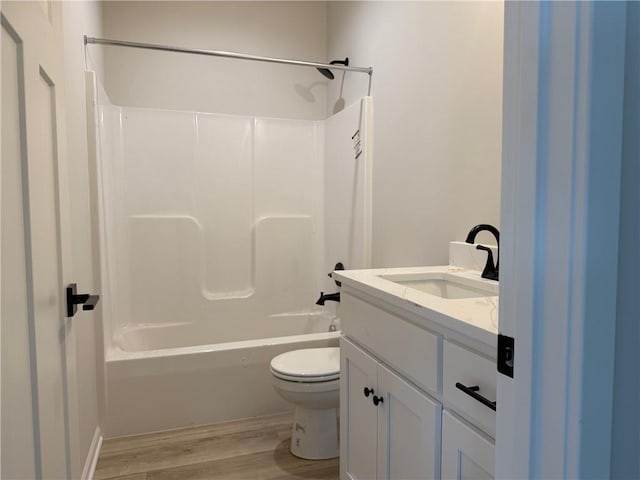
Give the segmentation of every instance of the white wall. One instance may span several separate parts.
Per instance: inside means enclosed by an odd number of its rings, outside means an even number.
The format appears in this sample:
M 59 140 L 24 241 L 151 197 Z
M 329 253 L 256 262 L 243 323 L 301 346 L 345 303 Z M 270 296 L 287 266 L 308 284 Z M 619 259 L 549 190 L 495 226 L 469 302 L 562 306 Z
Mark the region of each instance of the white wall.
M 349 57 L 352 65 L 373 67 L 374 127 L 373 166 L 373 264 L 380 267 L 447 263 L 448 240 L 463 240 L 471 227 L 479 223 L 499 224 L 502 88 L 503 2 L 328 2 L 328 54 L 330 59 Z M 366 92 L 367 75 L 349 73 L 345 79 L 343 96 L 348 104 Z M 340 82 L 330 84 L 328 108 L 331 112 L 339 94 Z M 493 243 L 491 236 L 479 240 Z
M 87 143 L 87 131 L 84 78 L 85 62 L 83 35 L 88 32 L 100 33 L 101 17 L 100 3 L 91 1 L 63 2 L 65 93 L 66 122 L 71 205 L 73 266 L 74 278 L 83 292 L 95 292 L 93 253 L 92 221 L 89 199 L 90 182 Z M 84 312 L 82 316 L 77 317 L 72 321 L 76 342 L 76 357 L 77 411 L 78 419 L 77 432 L 71 432 L 78 436 L 77 454 L 72 457 L 72 478 L 79 478 L 95 432 L 100 421 L 99 408 L 99 381 L 102 372 L 101 337 L 101 327 L 98 316 L 93 312 Z M 71 399 L 71 405 L 75 403 L 76 399 Z
M 91 49 L 104 49 L 106 72 L 105 87 L 113 103 L 118 105 L 263 116 L 309 119 L 325 119 L 327 81 L 315 69 L 229 59 L 92 45 Z M 326 2 L 124 2 L 110 1 L 103 4 L 105 38 L 163 44 L 193 48 L 232 51 L 271 57 L 279 57 L 321 62 L 326 61 Z

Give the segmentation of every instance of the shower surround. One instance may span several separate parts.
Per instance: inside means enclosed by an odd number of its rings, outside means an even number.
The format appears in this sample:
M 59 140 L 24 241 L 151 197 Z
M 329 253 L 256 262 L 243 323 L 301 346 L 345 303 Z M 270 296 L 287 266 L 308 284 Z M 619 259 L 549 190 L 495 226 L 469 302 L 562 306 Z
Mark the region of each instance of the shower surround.
M 96 95 L 97 164 L 100 211 L 103 308 L 105 334 L 107 435 L 114 436 L 213 422 L 287 410 L 270 385 L 269 360 L 278 353 L 297 348 L 337 344 L 337 334 L 329 331 L 336 324 L 335 305 L 315 306 L 320 291 L 333 291 L 336 287 L 326 274 L 341 260 L 349 269 L 370 266 L 371 102 L 370 96 L 324 121 L 297 120 L 134 108 L 110 105 L 104 93 Z

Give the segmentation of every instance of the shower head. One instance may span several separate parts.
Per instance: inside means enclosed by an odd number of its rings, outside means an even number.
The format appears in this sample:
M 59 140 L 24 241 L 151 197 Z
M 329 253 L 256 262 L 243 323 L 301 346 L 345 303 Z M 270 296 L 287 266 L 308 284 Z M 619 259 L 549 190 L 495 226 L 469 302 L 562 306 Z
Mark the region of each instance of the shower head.
M 317 68 L 317 70 L 329 80 L 333 80 L 335 77 L 331 70 L 326 68 Z M 349 64 L 349 58 L 347 57 L 346 56 L 345 60 L 334 60 L 329 63 L 332 65 L 341 65 L 348 66 Z
M 327 78 L 327 79 L 332 80 L 335 78 L 333 73 L 328 69 L 324 68 L 317 68 L 318 71 Z

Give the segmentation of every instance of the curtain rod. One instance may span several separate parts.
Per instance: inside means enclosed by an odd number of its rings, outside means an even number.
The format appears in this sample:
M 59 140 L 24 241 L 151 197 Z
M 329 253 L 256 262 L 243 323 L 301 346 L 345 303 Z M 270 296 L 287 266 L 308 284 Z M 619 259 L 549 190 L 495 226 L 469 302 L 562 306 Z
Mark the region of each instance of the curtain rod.
M 372 67 L 360 67 L 311 62 L 288 59 L 275 58 L 221 51 L 176 47 L 164 45 L 124 41 L 91 37 L 84 35 L 84 45 L 90 44 L 109 45 L 163 51 L 201 55 L 231 58 L 264 62 L 294 65 L 300 66 L 365 73 L 371 76 L 373 72 Z

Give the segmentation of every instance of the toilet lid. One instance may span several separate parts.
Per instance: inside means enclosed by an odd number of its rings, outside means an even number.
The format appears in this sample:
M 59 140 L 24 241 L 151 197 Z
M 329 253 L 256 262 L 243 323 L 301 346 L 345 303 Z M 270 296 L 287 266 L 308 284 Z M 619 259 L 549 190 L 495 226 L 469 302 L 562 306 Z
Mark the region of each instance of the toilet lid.
M 273 358 L 271 362 L 271 369 L 274 375 L 282 379 L 303 382 L 313 382 L 333 380 L 339 378 L 340 366 L 340 360 L 339 347 L 328 347 L 324 348 L 315 348 L 295 350 L 281 354 Z

